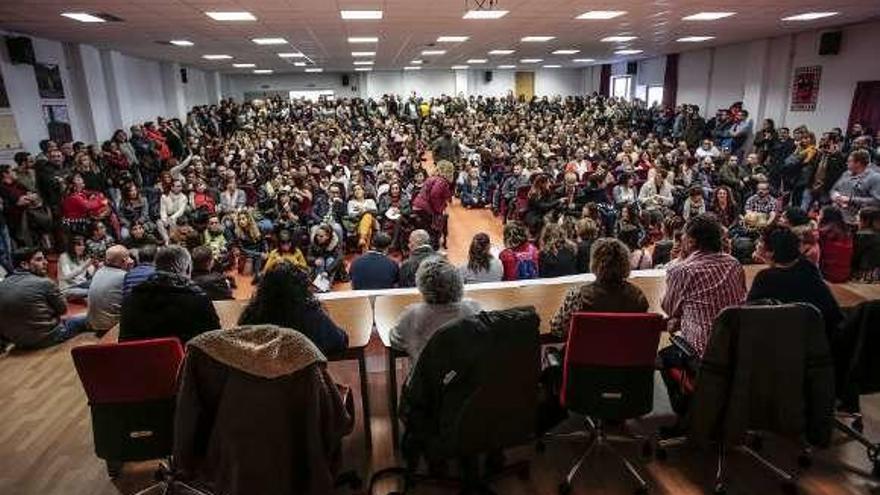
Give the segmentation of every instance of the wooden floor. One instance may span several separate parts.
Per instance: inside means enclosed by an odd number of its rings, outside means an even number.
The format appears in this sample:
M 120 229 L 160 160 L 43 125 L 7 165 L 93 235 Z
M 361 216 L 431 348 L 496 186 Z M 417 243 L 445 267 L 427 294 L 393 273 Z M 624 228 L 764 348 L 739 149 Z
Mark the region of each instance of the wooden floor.
M 94 335 L 83 335 L 63 345 L 27 354 L 13 353 L 0 356 L 0 495 L 72 495 L 133 494 L 149 485 L 155 463 L 149 462 L 126 466 L 123 476 L 114 483 L 107 478 L 103 462 L 94 456 L 89 415 L 85 398 L 70 358 L 70 349 L 75 346 L 95 342 Z M 360 416 L 353 433 L 344 442 L 345 465 L 367 478 L 374 471 L 398 463 L 391 447 L 383 348 L 375 336 L 368 349 L 368 366 L 372 412 L 373 448 L 367 451 Z M 880 487 L 862 471 L 870 469 L 863 448 L 838 437 L 833 448 L 818 455 L 819 461 L 800 478 L 802 493 L 822 495 L 880 493 Z M 714 469 L 709 453 L 689 450 L 672 453 L 666 462 L 653 460 L 645 464 L 645 472 L 653 487 L 652 493 L 683 494 L 706 494 Z M 577 444 L 551 444 L 543 454 L 536 454 L 532 445 L 509 452 L 509 459 L 532 459 L 531 480 L 521 482 L 514 477 L 497 483 L 494 487 L 499 495 L 552 494 L 572 459 L 579 452 Z M 454 263 L 466 260 L 468 244 L 474 233 L 487 232 L 496 244 L 501 241 L 500 225 L 487 210 L 467 210 L 455 205 L 451 211 L 448 255 Z M 575 494 L 629 494 L 633 489 L 622 468 L 608 455 L 587 464 L 575 483 Z M 732 456 L 730 466 L 731 493 L 748 494 L 779 493 L 779 485 L 770 475 L 743 456 Z M 660 383 L 655 392 L 655 412 L 635 427 L 648 434 L 671 419 L 663 387 Z M 785 468 L 794 469 L 797 450 L 780 442 L 769 441 L 765 451 Z M 866 430 L 870 437 L 880 439 L 880 400 L 865 400 Z M 357 394 L 357 367 L 355 362 L 330 363 L 330 371 L 338 381 L 352 385 Z M 237 295 L 246 298 L 253 289 L 242 280 Z M 455 493 L 448 490 L 424 488 L 415 492 L 429 494 Z M 384 494 L 397 486 L 392 480 L 374 492 Z M 632 458 L 638 458 L 638 449 L 629 446 L 622 451 Z M 832 466 L 829 461 L 842 461 L 851 466 L 850 470 Z M 559 429 L 573 429 L 579 423 L 574 419 Z

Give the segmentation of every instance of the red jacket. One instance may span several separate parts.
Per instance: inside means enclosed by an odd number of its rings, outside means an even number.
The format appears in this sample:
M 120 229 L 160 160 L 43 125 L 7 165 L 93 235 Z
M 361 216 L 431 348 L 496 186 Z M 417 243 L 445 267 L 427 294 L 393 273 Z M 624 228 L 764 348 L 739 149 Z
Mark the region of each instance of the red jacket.
M 846 282 L 850 279 L 851 271 L 851 265 L 854 249 L 853 238 L 849 235 L 841 233 L 835 230 L 825 228 L 820 230 L 819 235 L 820 254 L 819 267 L 823 276 L 828 282 L 837 283 L 842 283 Z
M 169 159 L 172 155 L 171 151 L 167 144 L 166 139 L 160 131 L 152 131 L 146 128 L 144 131 L 146 137 L 152 141 L 155 144 L 156 150 L 163 161 Z
M 70 194 L 63 199 L 61 206 L 62 218 L 69 220 L 80 220 L 85 219 L 100 218 L 106 215 L 109 207 L 109 203 L 106 197 L 100 192 L 90 191 L 86 190 L 81 192 Z

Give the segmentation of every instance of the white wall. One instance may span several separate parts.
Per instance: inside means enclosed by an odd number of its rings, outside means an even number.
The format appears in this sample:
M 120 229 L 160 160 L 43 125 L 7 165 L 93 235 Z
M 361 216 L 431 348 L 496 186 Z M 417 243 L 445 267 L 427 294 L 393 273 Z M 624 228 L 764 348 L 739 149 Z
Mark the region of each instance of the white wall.
M 735 101 L 743 101 L 754 119 L 773 118 L 777 124 L 792 127 L 804 124 L 818 132 L 834 127 L 846 127 L 856 84 L 860 81 L 880 80 L 880 65 L 877 61 L 876 47 L 880 45 L 880 21 L 843 27 L 843 41 L 840 53 L 834 56 L 818 56 L 818 47 L 821 31 L 811 31 L 682 53 L 680 58 L 677 102 L 700 105 L 703 114 L 712 114 L 719 108 L 725 108 Z M 789 110 L 791 83 L 795 67 L 822 65 L 822 71 L 817 106 L 814 112 L 793 112 Z
M 515 89 L 515 70 L 492 70 L 492 81 L 487 83 L 485 80 L 485 70 L 476 70 L 460 71 L 467 74 L 467 94 L 499 97 L 503 97 Z
M 360 95 L 359 78 L 355 73 L 349 73 L 350 86 L 346 87 L 342 85 L 342 73 L 292 73 L 288 74 L 256 75 L 252 74 L 230 74 L 225 77 L 226 83 L 222 89 L 223 97 L 232 97 L 239 101 L 243 99 L 246 92 L 278 91 L 285 92 L 292 90 L 333 90 L 337 96 L 351 97 Z M 352 87 L 358 87 L 358 91 L 352 91 Z
M 540 69 L 535 71 L 535 96 L 564 96 L 582 94 L 583 78 L 580 70 L 570 69 Z

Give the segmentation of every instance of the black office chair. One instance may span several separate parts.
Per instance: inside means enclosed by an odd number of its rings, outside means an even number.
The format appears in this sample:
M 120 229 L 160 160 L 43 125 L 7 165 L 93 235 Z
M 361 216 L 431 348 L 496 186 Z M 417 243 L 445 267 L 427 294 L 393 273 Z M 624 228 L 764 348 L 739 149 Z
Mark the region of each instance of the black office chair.
M 539 319 L 533 308 L 515 308 L 510 310 L 487 312 L 449 323 L 436 332 L 420 355 L 401 397 L 401 419 L 406 427 L 401 445 L 406 466 L 381 470 L 373 475 L 370 485 L 370 494 L 378 480 L 390 476 L 401 476 L 404 482 L 404 493 L 417 484 L 426 483 L 459 486 L 463 492 L 493 493 L 488 484 L 502 476 L 516 474 L 522 479 L 529 477 L 529 463 L 524 461 L 503 466 L 503 449 L 533 441 L 537 424 L 538 380 L 540 364 Z M 462 468 L 460 477 L 451 477 L 435 470 L 425 475 L 417 471 L 423 457 L 433 467 L 450 460 L 459 460 Z M 477 460 L 487 456 L 487 473 L 480 474 Z

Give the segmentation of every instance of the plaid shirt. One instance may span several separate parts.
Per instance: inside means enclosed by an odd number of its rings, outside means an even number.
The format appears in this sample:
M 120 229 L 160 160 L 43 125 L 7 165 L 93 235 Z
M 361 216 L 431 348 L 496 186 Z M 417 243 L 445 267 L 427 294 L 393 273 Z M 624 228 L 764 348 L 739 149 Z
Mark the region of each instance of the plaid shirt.
M 701 359 L 705 351 L 714 320 L 724 308 L 742 303 L 746 297 L 745 273 L 740 263 L 729 254 L 696 252 L 667 270 L 666 281 L 667 288 L 662 303 L 662 307 L 669 317 L 673 329 L 680 330 L 683 338 L 695 348 Z
M 745 205 L 745 212 L 753 212 L 770 214 L 777 210 L 777 200 L 768 194 L 766 197 L 762 197 L 758 194 L 754 194 L 747 199 Z

